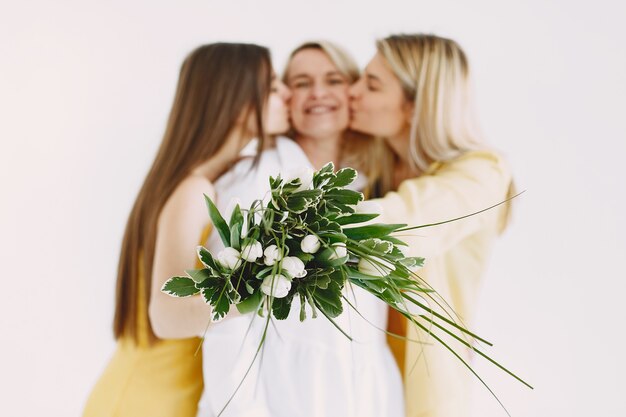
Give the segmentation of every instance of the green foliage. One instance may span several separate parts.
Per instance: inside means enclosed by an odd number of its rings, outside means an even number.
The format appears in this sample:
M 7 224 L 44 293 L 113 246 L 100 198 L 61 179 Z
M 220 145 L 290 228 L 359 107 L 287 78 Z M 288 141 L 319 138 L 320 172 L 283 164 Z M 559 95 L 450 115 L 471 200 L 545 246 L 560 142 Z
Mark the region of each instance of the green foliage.
M 227 224 L 221 215 L 219 211 L 211 199 L 205 194 L 205 200 L 211 220 L 215 228 L 218 232 L 224 245 L 227 247 L 230 246 L 230 230 Z
M 211 270 L 209 269 L 201 269 L 197 270 L 193 269 L 195 270 L 187 270 L 185 271 L 192 280 L 196 283 L 201 283 L 212 276 L 213 275 Z
M 166 281 L 162 288 L 162 291 L 167 294 L 177 297 L 188 297 L 196 294 L 200 291 L 196 287 L 193 279 L 186 277 L 182 277 L 173 277 Z
M 210 277 L 200 285 L 202 287 L 201 292 L 204 299 L 207 304 L 211 305 L 212 309 L 212 320 L 217 321 L 221 320 L 227 314 L 234 299 L 239 295 L 235 295 L 230 282 L 226 279 L 214 277 Z
M 173 277 L 164 284 L 162 291 L 177 297 L 187 297 L 200 292 L 205 301 L 212 306 L 214 321 L 222 319 L 234 304 L 241 314 L 268 312 L 266 330 L 271 318 L 282 320 L 289 318 L 294 296 L 300 299 L 299 320 L 306 320 L 308 308 L 314 320 L 320 313 L 345 335 L 351 337 L 333 320 L 343 313 L 344 286 L 349 283 L 361 288 L 403 314 L 413 326 L 435 332 L 441 332 L 463 343 L 467 336 L 489 344 L 465 328 L 442 298 L 420 278 L 415 271 L 424 264 L 424 258 L 405 256 L 400 249 L 405 243 L 396 233 L 433 225 L 412 226 L 382 223 L 358 225 L 375 219 L 379 214 L 355 213 L 355 206 L 364 199 L 362 193 L 344 188 L 356 180 L 357 174 L 353 168 L 344 168 L 335 173 L 333 163 L 328 163 L 313 175 L 312 188 L 298 191 L 302 182 L 299 178 L 287 182 L 280 176 L 268 178 L 271 189 L 269 202 L 254 201 L 248 210 L 242 210 L 237 204 L 227 224 L 211 199 L 204 195 L 209 214 L 215 228 L 225 246 L 241 250 L 242 246 L 253 239 L 259 242 L 264 250 L 275 244 L 279 249 L 280 256 L 275 260 L 268 261 L 262 257 L 255 262 L 244 262 L 236 271 L 228 271 L 221 267 L 206 248 L 198 247 L 198 256 L 205 268 L 186 271 L 189 277 Z M 279 298 L 267 296 L 260 291 L 262 280 L 271 274 L 282 274 L 290 278 L 298 273 L 284 270 L 280 257 L 295 256 L 303 262 L 306 275 L 293 278 L 287 297 Z M 381 265 L 393 265 L 393 269 L 382 277 L 365 274 L 359 271 L 359 259 L 377 259 Z M 314 253 L 304 253 L 300 245 L 306 235 L 313 235 L 319 240 L 320 248 Z M 427 313 L 414 317 L 410 315 L 406 307 L 412 304 L 421 308 Z M 345 244 L 347 255 L 337 259 L 334 245 Z M 460 358 L 458 354 L 433 333 L 434 340 Z M 412 297 L 419 293 L 433 302 L 427 305 L 422 297 Z M 481 355 L 513 375 L 480 351 Z M 298 262 L 294 261 L 290 266 L 298 269 Z
M 378 223 L 374 224 L 357 227 L 351 228 L 344 228 L 343 231 L 348 238 L 355 240 L 360 240 L 372 238 L 381 238 L 385 237 L 391 233 L 406 226 L 405 224 L 391 224 Z

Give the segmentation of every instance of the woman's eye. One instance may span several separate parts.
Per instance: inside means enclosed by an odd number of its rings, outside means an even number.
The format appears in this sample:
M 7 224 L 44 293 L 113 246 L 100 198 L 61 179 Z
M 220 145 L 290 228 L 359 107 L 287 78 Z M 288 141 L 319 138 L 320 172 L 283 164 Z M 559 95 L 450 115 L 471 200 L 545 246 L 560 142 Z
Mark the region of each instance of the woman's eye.
M 310 83 L 306 81 L 298 81 L 300 82 L 296 82 L 291 85 L 291 88 L 304 88 L 309 87 Z
M 339 85 L 344 84 L 346 83 L 344 79 L 340 78 L 331 78 L 333 79 L 329 79 L 329 81 L 328 81 L 330 85 Z

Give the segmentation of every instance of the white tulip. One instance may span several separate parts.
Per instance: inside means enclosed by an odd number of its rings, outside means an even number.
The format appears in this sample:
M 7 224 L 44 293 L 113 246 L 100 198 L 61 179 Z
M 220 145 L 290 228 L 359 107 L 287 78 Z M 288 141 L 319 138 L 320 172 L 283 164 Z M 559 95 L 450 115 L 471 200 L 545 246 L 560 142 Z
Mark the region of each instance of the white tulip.
M 376 276 L 381 277 L 389 275 L 389 273 L 396 268 L 389 262 L 383 259 L 375 257 L 371 257 L 371 260 L 367 258 L 362 258 L 359 260 L 358 267 L 359 272 L 372 276 Z
M 276 275 L 271 275 L 266 277 L 263 281 L 260 288 L 263 293 L 267 295 L 272 296 L 276 298 L 283 298 L 287 296 L 291 288 L 291 281 L 282 275 L 278 274 Z
M 271 245 L 267 247 L 263 253 L 264 255 L 264 261 L 265 265 L 270 266 L 274 265 L 274 264 L 282 258 L 281 256 L 281 252 L 280 251 L 276 245 Z
M 242 247 L 241 257 L 247 261 L 252 262 L 256 261 L 259 257 L 263 256 L 263 249 L 260 242 L 256 240 L 252 239 Z
M 331 248 L 333 252 L 329 257 L 328 260 L 333 260 L 341 258 L 347 256 L 347 249 L 345 243 L 337 243 L 333 245 L 332 244 Z
M 304 265 L 303 261 L 296 257 L 290 256 L 286 256 L 282 261 L 282 270 L 286 272 L 293 278 L 300 278 L 306 276 L 307 272 Z
M 240 252 L 235 249 L 231 247 L 227 247 L 221 251 L 217 255 L 217 262 L 226 269 L 233 270 L 237 269 L 241 264 L 241 257 Z
M 311 189 L 313 181 L 314 170 L 307 166 L 301 168 L 293 171 L 289 173 L 285 176 L 285 184 L 289 183 L 296 179 L 300 179 L 301 185 L 294 191 L 296 192 Z
M 321 245 L 319 239 L 314 235 L 308 235 L 304 237 L 304 238 L 301 242 L 301 250 L 306 253 L 316 253 L 319 249 Z
M 356 213 L 367 214 L 382 214 L 383 209 L 381 205 L 374 201 L 369 201 L 365 200 L 357 203 L 355 207 Z

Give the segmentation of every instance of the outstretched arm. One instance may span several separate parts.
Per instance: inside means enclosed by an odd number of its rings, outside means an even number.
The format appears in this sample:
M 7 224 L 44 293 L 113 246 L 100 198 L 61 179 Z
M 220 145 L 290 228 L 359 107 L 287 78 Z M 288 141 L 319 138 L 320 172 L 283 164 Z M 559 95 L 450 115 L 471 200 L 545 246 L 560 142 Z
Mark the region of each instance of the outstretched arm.
M 199 240 L 202 230 L 210 221 L 204 201 L 203 193 L 214 199 L 214 188 L 208 180 L 199 176 L 191 176 L 181 183 L 166 203 L 159 217 L 154 257 L 149 315 L 154 332 L 159 338 L 186 338 L 203 334 L 210 320 L 211 309 L 198 295 L 187 298 L 175 298 L 160 292 L 163 285 L 171 276 L 184 276 L 187 269 L 194 269 L 196 262 L 196 247 L 200 244 Z

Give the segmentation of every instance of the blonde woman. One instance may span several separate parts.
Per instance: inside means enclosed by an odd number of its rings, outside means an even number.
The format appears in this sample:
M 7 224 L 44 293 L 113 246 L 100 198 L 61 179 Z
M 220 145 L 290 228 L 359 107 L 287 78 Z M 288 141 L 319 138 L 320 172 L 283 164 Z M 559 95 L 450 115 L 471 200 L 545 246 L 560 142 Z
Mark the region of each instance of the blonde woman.
M 268 49 L 256 45 L 219 43 L 199 47 L 188 56 L 182 65 L 177 90 L 162 144 L 135 202 L 127 223 L 119 261 L 114 331 L 118 344 L 115 354 L 89 397 L 83 415 L 87 417 L 134 417 L 138 416 L 165 417 L 195 417 L 202 388 L 202 355 L 194 355 L 199 343 L 199 338 L 188 338 L 202 333 L 210 315 L 209 307 L 198 297 L 181 302 L 158 291 L 167 278 L 195 266 L 195 247 L 205 242 L 210 230 L 207 226 L 209 222 L 202 194 L 214 195 L 213 183 L 225 173 L 239 157 L 240 150 L 254 137 L 260 137 L 258 149 L 262 148 L 264 127 L 272 124 L 270 115 L 282 112 L 282 130 L 287 126 L 286 96 L 276 97 L 272 93 L 272 68 Z M 167 334 L 171 341 L 158 338 L 154 333 Z
M 484 142 L 477 130 L 471 105 L 468 58 L 458 44 L 452 40 L 436 36 L 435 35 L 394 35 L 377 42 L 377 53 L 368 64 L 362 77 L 351 89 L 352 129 L 383 138 L 391 151 L 389 159 L 381 158 L 379 189 L 386 196 L 376 201 L 384 207 L 381 221 L 392 223 L 426 224 L 453 218 L 474 212 L 506 199 L 512 191 L 512 176 L 504 159 Z M 411 236 L 402 236 L 410 244 L 409 255 L 426 257 L 426 266 L 419 274 L 448 301 L 466 325 L 471 322 L 479 286 L 494 241 L 506 224 L 508 206 L 504 206 L 466 219 L 441 226 L 421 230 Z M 428 343 L 429 335 L 391 315 L 390 331 L 406 332 L 409 339 L 422 340 L 425 344 L 403 343 L 395 346 L 396 357 L 404 372 L 406 415 L 412 417 L 456 417 L 467 415 L 470 374 L 459 361 L 437 343 Z
M 291 89 L 290 114 L 292 129 L 289 134 L 305 152 L 315 169 L 319 169 L 329 161 L 334 162 L 335 166 L 351 166 L 367 174 L 370 158 L 370 141 L 363 141 L 365 135 L 349 130 L 349 88 L 359 77 L 359 69 L 352 57 L 340 45 L 327 41 L 310 41 L 297 46 L 290 55 L 283 76 L 283 82 Z M 364 187 L 367 182 L 363 176 L 355 186 Z

